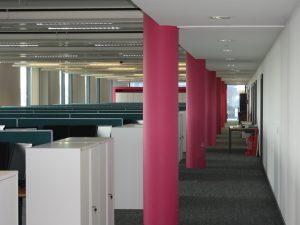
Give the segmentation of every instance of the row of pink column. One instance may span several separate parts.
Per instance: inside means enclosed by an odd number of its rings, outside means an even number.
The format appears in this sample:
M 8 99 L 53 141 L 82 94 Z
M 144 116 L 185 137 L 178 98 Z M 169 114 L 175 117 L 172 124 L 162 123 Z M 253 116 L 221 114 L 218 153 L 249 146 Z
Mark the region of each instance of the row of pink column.
M 225 125 L 227 118 L 227 87 L 224 81 L 220 78 L 216 77 L 216 72 L 208 71 L 205 65 L 205 60 L 201 59 L 196 59 L 188 53 L 187 55 L 187 91 L 186 118 L 187 116 L 186 125 L 186 137 L 187 141 L 186 166 L 188 168 L 205 168 L 206 164 L 205 156 L 206 154 L 206 146 L 213 146 L 216 142 L 216 135 L 221 133 L 221 130 Z
M 178 225 L 179 217 L 178 158 L 178 28 L 171 26 L 162 26 L 157 23 L 148 15 L 144 15 L 144 120 L 144 169 L 143 173 L 144 179 L 143 185 L 144 195 L 144 225 Z M 226 123 L 226 84 L 216 77 L 216 72 L 206 70 L 205 60 L 201 59 L 196 59 L 187 53 L 187 81 L 186 138 L 187 142 L 186 163 L 187 168 L 204 168 L 206 164 L 205 154 L 206 146 L 214 145 L 216 141 L 216 135 L 221 132 L 221 127 Z

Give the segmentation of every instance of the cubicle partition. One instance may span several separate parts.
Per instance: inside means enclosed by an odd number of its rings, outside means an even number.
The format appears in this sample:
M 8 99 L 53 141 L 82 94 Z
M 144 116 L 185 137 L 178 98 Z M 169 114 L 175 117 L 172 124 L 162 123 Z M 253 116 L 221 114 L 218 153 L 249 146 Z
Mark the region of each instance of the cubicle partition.
M 30 143 L 33 145 L 39 145 L 52 142 L 53 140 L 53 135 L 51 130 L 25 130 L 21 129 L 19 130 L 8 130 L 0 131 L 0 142 L 22 143 Z

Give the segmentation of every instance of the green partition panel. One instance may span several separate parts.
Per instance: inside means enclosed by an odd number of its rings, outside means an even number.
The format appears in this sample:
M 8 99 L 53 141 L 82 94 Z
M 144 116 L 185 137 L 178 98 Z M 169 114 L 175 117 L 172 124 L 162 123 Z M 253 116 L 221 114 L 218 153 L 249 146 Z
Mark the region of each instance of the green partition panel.
M 141 113 L 93 113 L 95 114 L 87 113 L 71 113 L 70 116 L 72 118 L 123 118 L 123 119 L 136 121 L 137 120 L 142 120 L 143 118 L 143 114 Z
M 50 113 L 1 113 L 0 111 L 0 118 L 69 118 L 69 114 L 67 113 L 54 113 L 56 112 Z
M 22 118 L 18 119 L 18 127 L 22 128 L 23 127 L 28 127 L 41 128 L 44 126 L 51 126 L 51 125 L 55 126 L 59 126 L 66 125 L 66 126 L 71 125 L 69 126 L 76 125 L 93 125 L 102 126 L 100 125 L 107 126 L 122 126 L 123 124 L 123 119 L 119 118 L 67 118 Z
M 51 130 L 10 130 L 12 131 L 6 130 L 8 131 L 0 131 L 0 141 L 3 142 L 23 143 L 32 143 L 32 145 L 39 145 L 47 143 L 52 142 L 53 138 Z
M 0 118 L 0 125 L 5 125 L 5 127 L 12 128 L 16 128 L 17 126 L 17 119 L 13 118 Z

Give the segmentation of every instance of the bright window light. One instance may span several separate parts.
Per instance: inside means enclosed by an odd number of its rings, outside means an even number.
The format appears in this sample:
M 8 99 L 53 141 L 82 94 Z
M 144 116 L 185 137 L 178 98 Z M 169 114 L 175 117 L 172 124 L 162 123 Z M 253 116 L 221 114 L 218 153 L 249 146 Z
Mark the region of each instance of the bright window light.
M 69 74 L 67 73 L 65 73 L 65 78 L 64 76 L 65 82 L 65 104 L 69 104 L 69 87 L 70 87 L 69 83 L 70 79 L 69 78 Z
M 26 67 L 20 67 L 20 92 L 21 106 L 27 106 L 27 71 Z

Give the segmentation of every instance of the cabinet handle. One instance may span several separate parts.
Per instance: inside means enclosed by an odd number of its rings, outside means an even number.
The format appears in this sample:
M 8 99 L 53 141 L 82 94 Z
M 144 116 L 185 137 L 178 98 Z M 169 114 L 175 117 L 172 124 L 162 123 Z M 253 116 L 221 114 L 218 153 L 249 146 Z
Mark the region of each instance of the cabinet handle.
M 95 212 L 99 211 L 98 210 L 96 206 L 92 206 L 93 211 Z
M 113 200 L 113 195 L 112 194 L 108 194 L 111 200 L 112 198 Z

